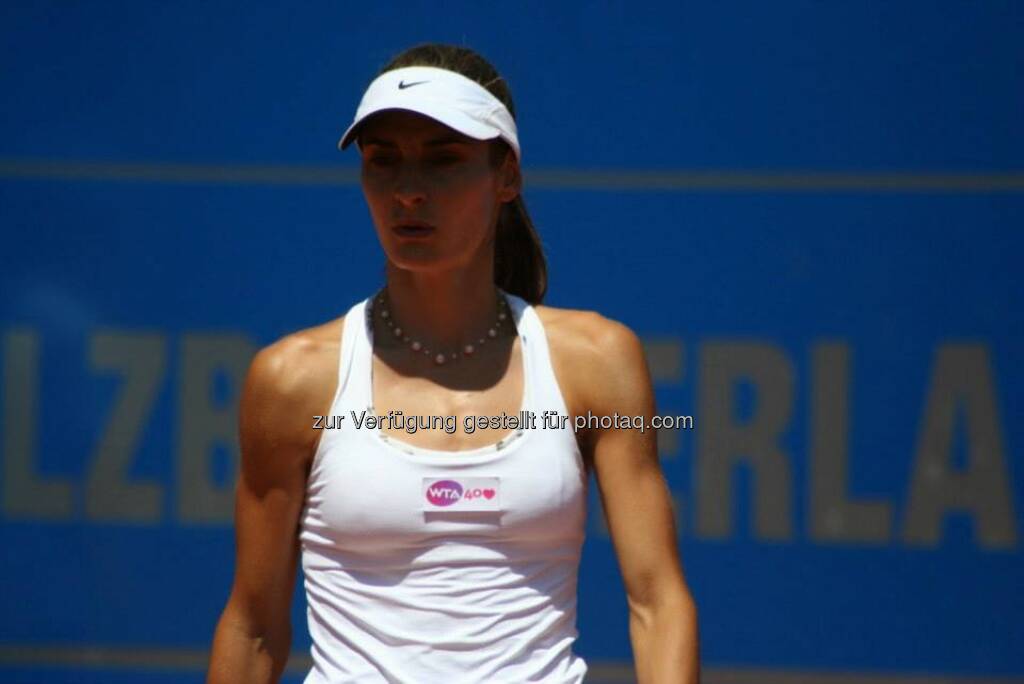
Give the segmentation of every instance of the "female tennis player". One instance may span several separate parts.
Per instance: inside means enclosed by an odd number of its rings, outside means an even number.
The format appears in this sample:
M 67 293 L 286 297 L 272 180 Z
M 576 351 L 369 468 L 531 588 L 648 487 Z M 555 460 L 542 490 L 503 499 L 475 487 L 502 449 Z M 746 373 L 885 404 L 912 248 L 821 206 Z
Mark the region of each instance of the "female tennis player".
M 369 86 L 339 147 L 356 142 L 362 159 L 361 182 L 376 233 L 387 259 L 385 281 L 338 319 L 285 337 L 257 353 L 248 372 L 240 409 L 241 470 L 236 495 L 236 563 L 234 584 L 214 636 L 208 680 L 211 684 L 277 682 L 291 646 L 290 607 L 298 561 L 304 570 L 313 659 L 306 684 L 369 682 L 412 684 L 581 682 L 589 666 L 575 651 L 578 564 L 584 536 L 588 475 L 594 472 L 627 592 L 629 629 L 638 680 L 643 684 L 696 682 L 698 668 L 696 610 L 679 562 L 670 499 L 657 459 L 655 431 L 588 423 L 577 429 L 576 417 L 654 416 L 654 396 L 641 344 L 627 327 L 593 312 L 543 306 L 547 265 L 521 194 L 520 149 L 509 87 L 489 63 L 470 49 L 424 44 L 398 55 Z

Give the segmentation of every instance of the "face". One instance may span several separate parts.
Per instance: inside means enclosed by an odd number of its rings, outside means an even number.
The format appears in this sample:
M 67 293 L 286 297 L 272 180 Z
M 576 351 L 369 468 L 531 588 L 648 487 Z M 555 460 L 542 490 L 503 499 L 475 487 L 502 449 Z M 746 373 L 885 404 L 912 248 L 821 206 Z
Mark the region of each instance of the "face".
M 359 138 L 362 161 L 362 186 L 381 245 L 392 263 L 401 269 L 437 271 L 489 266 L 492 258 L 494 232 L 501 204 L 515 199 L 519 188 L 519 168 L 511 152 L 499 166 L 492 163 L 491 142 L 472 139 L 430 118 L 408 111 L 385 111 L 372 116 L 362 127 Z

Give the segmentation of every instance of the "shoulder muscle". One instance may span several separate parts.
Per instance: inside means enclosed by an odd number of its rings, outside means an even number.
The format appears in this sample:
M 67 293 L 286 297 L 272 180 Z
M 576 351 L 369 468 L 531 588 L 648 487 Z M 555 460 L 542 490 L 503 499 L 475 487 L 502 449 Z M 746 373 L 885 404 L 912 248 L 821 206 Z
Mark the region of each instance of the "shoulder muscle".
M 336 385 L 339 338 L 329 333 L 340 330 L 341 320 L 291 334 L 260 350 L 253 359 L 247 374 L 239 412 L 240 436 L 243 455 L 291 451 L 313 446 L 316 435 L 312 428 L 313 416 L 327 411 Z
M 536 307 L 548 333 L 549 344 L 565 395 L 574 397 L 575 413 L 582 416 L 588 411 L 596 416 L 652 414 L 655 409 L 650 377 L 642 344 L 639 338 L 628 326 L 593 311 Z M 586 432 L 581 432 L 581 437 L 587 438 Z

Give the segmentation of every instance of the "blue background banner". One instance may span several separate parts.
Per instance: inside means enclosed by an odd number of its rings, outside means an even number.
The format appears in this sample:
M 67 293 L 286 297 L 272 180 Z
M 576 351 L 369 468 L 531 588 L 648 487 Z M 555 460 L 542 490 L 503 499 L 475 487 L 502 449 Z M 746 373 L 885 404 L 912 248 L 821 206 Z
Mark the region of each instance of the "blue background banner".
M 682 559 L 700 611 L 701 653 L 709 681 L 796 681 L 800 672 L 908 682 L 912 675 L 1023 678 L 1024 358 L 1024 6 L 1013 2 L 771 3 L 555 4 L 480 6 L 217 3 L 10 3 L 0 6 L 3 112 L 0 116 L 0 427 L 3 465 L 0 498 L 0 679 L 6 682 L 201 682 L 213 628 L 228 594 L 233 570 L 232 497 L 237 460 L 236 405 L 240 381 L 255 350 L 287 333 L 334 318 L 381 285 L 383 262 L 358 182 L 358 154 L 334 149 L 366 85 L 390 56 L 417 42 L 436 41 L 470 45 L 492 60 L 513 88 L 524 152 L 526 200 L 549 254 L 551 305 L 595 310 L 627 324 L 645 340 L 661 414 L 693 416 L 694 428 L 661 434 L 662 466 L 676 502 Z M 580 583 L 578 651 L 593 664 L 594 681 L 628 681 L 631 662 L 625 594 L 596 496 L 592 496 Z M 286 680 L 299 682 L 308 663 L 304 597 L 296 587 L 294 655 Z

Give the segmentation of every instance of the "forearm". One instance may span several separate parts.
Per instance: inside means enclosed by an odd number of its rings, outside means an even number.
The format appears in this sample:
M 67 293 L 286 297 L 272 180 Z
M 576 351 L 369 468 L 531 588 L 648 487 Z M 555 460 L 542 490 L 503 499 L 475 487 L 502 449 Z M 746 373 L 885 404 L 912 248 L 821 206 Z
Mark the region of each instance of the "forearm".
M 291 635 L 289 626 L 279 629 L 276 634 L 253 629 L 226 613 L 219 622 L 214 635 L 206 684 L 276 684 L 282 675 L 290 650 Z
M 672 604 L 665 604 L 653 609 L 636 609 L 630 611 L 630 634 L 634 655 L 637 684 L 697 684 L 699 675 L 698 634 L 696 609 L 691 599 L 687 598 Z

